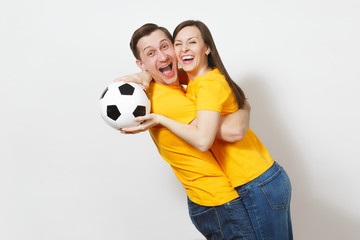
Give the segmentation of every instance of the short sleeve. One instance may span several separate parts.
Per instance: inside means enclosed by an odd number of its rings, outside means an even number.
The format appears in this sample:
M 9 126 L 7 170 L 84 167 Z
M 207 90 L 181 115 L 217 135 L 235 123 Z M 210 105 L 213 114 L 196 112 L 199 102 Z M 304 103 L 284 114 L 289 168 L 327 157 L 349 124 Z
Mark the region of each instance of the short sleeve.
M 231 89 L 227 85 L 226 87 L 227 81 L 225 84 L 217 79 L 212 78 L 210 79 L 202 79 L 199 83 L 197 87 L 196 94 L 197 99 L 196 108 L 198 110 L 209 110 L 214 111 L 221 112 L 222 109 L 225 102 L 228 98 L 231 93 Z
M 151 111 L 154 113 L 160 114 L 180 122 L 187 124 L 194 120 L 197 114 L 194 102 L 187 98 L 182 88 L 178 87 L 167 86 L 158 84 L 151 84 L 147 92 L 149 98 L 151 102 Z

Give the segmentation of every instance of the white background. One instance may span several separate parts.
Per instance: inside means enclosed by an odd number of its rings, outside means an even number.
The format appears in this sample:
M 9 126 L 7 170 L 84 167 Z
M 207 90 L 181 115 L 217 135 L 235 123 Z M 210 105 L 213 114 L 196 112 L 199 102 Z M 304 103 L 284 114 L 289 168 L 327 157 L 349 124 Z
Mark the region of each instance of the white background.
M 0 102 L 1 106 L 0 197 L 0 240 L 103 240 L 120 239 L 199 240 L 203 238 L 193 226 L 187 214 L 186 197 L 183 189 L 170 168 L 161 158 L 147 133 L 131 136 L 122 135 L 106 125 L 100 117 L 97 102 L 105 86 L 118 76 L 139 71 L 129 48 L 130 37 L 135 29 L 148 21 L 167 27 L 171 33 L 177 24 L 186 19 L 198 19 L 206 23 L 212 32 L 223 60 L 231 75 L 244 90 L 252 106 L 251 126 L 272 155 L 288 171 L 293 185 L 292 214 L 295 239 L 319 240 L 359 239 L 360 217 L 359 197 L 360 167 L 358 150 L 360 130 L 359 96 L 360 64 L 359 2 L 354 0 L 252 1 L 171 1 L 67 0 L 58 1 L 40 0 L 0 0 Z

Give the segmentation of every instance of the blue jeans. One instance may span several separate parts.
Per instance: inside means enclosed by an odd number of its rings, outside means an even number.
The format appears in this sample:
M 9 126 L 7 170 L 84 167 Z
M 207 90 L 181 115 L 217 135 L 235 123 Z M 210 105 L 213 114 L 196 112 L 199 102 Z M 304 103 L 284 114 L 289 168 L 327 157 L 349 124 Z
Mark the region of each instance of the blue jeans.
M 209 240 L 251 240 L 255 239 L 260 240 L 293 240 L 290 214 L 290 209 L 291 187 L 290 181 L 284 169 L 276 163 L 257 178 L 250 182 L 242 186 L 236 188 L 240 197 L 220 206 L 212 207 L 206 207 L 197 204 L 188 199 L 188 203 L 190 218 L 197 229 Z
M 249 216 L 241 199 L 237 198 L 229 202 L 219 206 L 211 207 L 202 206 L 195 203 L 188 199 L 188 203 L 189 213 L 191 219 L 196 228 L 209 240 L 256 240 L 256 236 L 251 223 Z
M 275 163 L 274 165 L 260 176 L 252 181 L 240 187 L 236 188 L 242 200 L 249 215 L 258 240 L 293 240 L 290 212 L 291 184 L 288 176 L 282 167 Z

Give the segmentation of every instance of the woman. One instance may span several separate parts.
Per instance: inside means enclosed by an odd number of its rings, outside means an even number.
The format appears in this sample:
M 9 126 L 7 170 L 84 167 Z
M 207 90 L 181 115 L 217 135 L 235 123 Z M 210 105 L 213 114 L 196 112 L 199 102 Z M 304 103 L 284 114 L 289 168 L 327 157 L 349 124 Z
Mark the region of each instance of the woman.
M 216 131 L 221 115 L 233 112 L 242 107 L 245 101 L 245 96 L 239 87 L 232 81 L 225 68 L 218 53 L 209 29 L 202 22 L 189 20 L 179 24 L 174 31 L 173 37 L 176 55 L 180 64 L 187 74 L 190 80 L 185 95 L 196 103 L 197 113 L 196 125 L 189 125 L 180 123 L 160 115 L 153 114 L 137 119 L 146 123 L 140 129 L 145 130 L 160 123 L 181 138 L 202 151 L 211 149 L 225 173 L 230 179 L 232 184 L 238 192 L 250 218 L 258 239 L 292 239 L 292 229 L 290 215 L 290 207 L 291 187 L 289 179 L 283 168 L 273 160 L 263 145 L 250 128 L 241 141 L 230 143 L 215 139 Z M 189 200 L 190 216 L 201 232 L 207 227 L 201 224 L 207 220 L 203 215 L 212 208 L 198 205 Z M 132 129 L 123 129 L 127 131 Z

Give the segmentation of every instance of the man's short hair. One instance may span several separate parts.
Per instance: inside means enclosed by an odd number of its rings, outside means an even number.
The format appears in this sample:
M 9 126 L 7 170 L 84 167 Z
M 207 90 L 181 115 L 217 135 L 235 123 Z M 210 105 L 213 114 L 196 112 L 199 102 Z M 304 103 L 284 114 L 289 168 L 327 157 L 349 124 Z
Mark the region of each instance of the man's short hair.
M 173 42 L 173 40 L 172 36 L 169 31 L 165 28 L 164 27 L 160 27 L 157 25 L 152 23 L 148 23 L 146 24 L 145 24 L 139 28 L 133 33 L 130 43 L 130 47 L 136 59 L 141 60 L 140 57 L 140 53 L 137 47 L 138 42 L 141 38 L 149 35 L 155 31 L 158 30 L 162 30 L 160 31 L 164 32 L 171 42 Z

